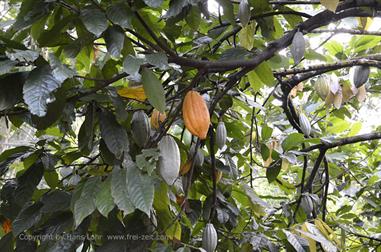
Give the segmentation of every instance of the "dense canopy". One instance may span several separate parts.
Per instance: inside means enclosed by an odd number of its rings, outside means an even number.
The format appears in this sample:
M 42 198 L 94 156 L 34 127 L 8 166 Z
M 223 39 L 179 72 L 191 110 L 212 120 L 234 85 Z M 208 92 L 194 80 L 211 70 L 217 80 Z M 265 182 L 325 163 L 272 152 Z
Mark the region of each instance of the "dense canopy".
M 381 0 L 324 0 L 318 1 L 244 0 L 7 0 L 0 2 L 0 223 L 0 251 L 325 251 L 381 251 L 381 148 L 378 141 L 381 137 L 380 115 L 381 70 Z

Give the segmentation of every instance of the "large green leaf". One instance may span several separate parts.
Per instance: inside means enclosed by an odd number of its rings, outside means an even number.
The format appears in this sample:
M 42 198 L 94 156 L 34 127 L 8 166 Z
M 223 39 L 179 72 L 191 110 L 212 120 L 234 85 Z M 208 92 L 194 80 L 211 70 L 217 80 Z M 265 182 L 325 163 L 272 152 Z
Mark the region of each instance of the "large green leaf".
M 106 15 L 100 10 L 97 7 L 93 6 L 87 6 L 81 10 L 81 19 L 87 30 L 94 34 L 94 35 L 98 37 L 107 29 L 108 25 Z
M 75 226 L 77 227 L 82 223 L 83 219 L 90 215 L 96 208 L 95 204 L 94 202 L 96 197 L 99 190 L 100 180 L 98 177 L 93 177 L 89 179 L 85 182 L 85 183 L 81 189 L 79 197 L 74 203 L 74 209 L 73 213 L 75 221 Z
M 40 182 L 43 176 L 43 166 L 41 162 L 36 162 L 38 163 L 35 163 L 20 176 L 17 178 L 18 185 L 15 191 L 14 196 L 16 202 L 19 206 L 23 206 L 24 204 L 30 200 L 37 186 Z
M 37 203 L 32 205 L 28 204 L 23 208 L 15 219 L 12 224 L 13 233 L 16 237 L 18 235 L 25 230 L 28 229 L 40 221 L 41 217 L 41 209 L 42 205 L 41 203 Z
M 118 207 L 119 209 L 124 211 L 126 215 L 127 214 L 132 213 L 135 209 L 130 199 L 127 188 L 127 182 L 126 169 L 120 169 L 119 167 L 115 166 L 113 169 L 111 183 L 111 194 L 113 198 L 115 203 Z
M 0 111 L 5 110 L 10 108 L 22 100 L 22 91 L 23 85 L 28 75 L 28 73 L 24 72 L 20 72 L 18 73 L 14 73 L 2 76 L 1 75 L 0 82 Z
M 105 181 L 101 182 L 99 186 L 99 190 L 96 195 L 95 202 L 96 207 L 101 214 L 106 217 L 108 216 L 109 212 L 113 209 L 115 205 L 111 194 L 111 177 L 108 177 Z
M 152 180 L 149 176 L 141 174 L 141 171 L 134 166 L 127 167 L 127 189 L 130 199 L 134 206 L 144 212 L 150 217 L 150 211 L 152 207 L 154 196 L 154 185 Z
M 165 112 L 166 106 L 165 94 L 164 89 L 161 83 L 154 73 L 150 70 L 146 68 L 143 68 L 142 73 L 142 80 L 145 93 L 146 94 L 148 99 L 152 106 L 156 108 L 159 111 L 163 113 Z
M 106 13 L 107 13 L 107 17 L 115 24 L 119 25 L 123 28 L 131 28 L 131 20 L 133 16 L 133 15 L 130 9 L 123 3 L 112 4 L 107 10 Z
M 105 33 L 104 38 L 106 42 L 106 45 L 107 49 L 111 56 L 115 57 L 119 57 L 124 45 L 125 36 L 124 32 L 120 27 L 116 26 L 111 26 L 113 27 L 109 27 Z
M 101 135 L 104 140 L 106 144 L 108 149 L 119 159 L 121 159 L 124 153 L 127 153 L 129 149 L 129 143 L 127 133 L 125 129 L 120 125 L 117 122 L 114 115 L 108 111 L 102 111 L 100 114 L 100 123 Z
M 52 102 L 54 100 L 52 92 L 61 86 L 61 84 L 53 75 L 51 69 L 48 65 L 44 65 L 33 70 L 29 75 L 24 84 L 23 89 L 23 96 L 24 100 L 29 107 L 31 113 L 40 117 L 45 116 L 47 112 L 47 104 Z

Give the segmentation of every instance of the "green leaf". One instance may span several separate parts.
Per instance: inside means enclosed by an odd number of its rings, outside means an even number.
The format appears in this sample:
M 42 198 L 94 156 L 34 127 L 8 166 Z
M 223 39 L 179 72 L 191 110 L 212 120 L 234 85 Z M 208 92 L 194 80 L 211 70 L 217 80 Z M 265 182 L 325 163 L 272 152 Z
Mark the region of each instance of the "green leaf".
M 163 70 L 167 69 L 168 67 L 168 59 L 166 55 L 166 54 L 159 52 L 160 53 L 148 54 L 146 55 L 146 59 L 148 63 L 157 67 Z
M 129 74 L 131 79 L 140 79 L 140 75 L 139 73 L 140 67 L 143 63 L 144 65 L 144 59 L 134 57 L 134 56 L 129 55 L 124 59 L 123 64 L 123 68 L 126 73 Z
M 111 56 L 115 57 L 119 57 L 124 45 L 125 36 L 124 32 L 120 27 L 116 26 L 111 26 L 113 27 L 109 27 L 105 33 L 104 37 L 106 44 L 107 49 Z
M 107 16 L 113 23 L 118 25 L 123 28 L 131 28 L 131 20 L 133 16 L 133 15 L 130 9 L 123 3 L 112 4 L 109 8 L 108 7 L 106 12 Z
M 42 197 L 41 201 L 43 204 L 41 211 L 43 213 L 49 213 L 68 210 L 70 206 L 71 196 L 72 195 L 67 192 L 59 190 L 55 190 L 55 191 L 50 192 Z
M 282 147 L 284 151 L 287 151 L 300 144 L 304 141 L 304 137 L 303 134 L 297 133 L 291 133 L 282 143 Z
M 95 110 L 93 106 L 89 105 L 86 112 L 85 119 L 81 127 L 80 128 L 78 135 L 78 146 L 81 151 L 81 152 L 89 154 L 92 151 L 94 142 L 94 136 L 95 116 Z
M 123 28 L 131 28 L 131 20 L 133 16 L 133 15 L 130 9 L 123 3 L 112 4 L 106 11 L 107 16 L 113 23 L 118 25 L 122 27 Z
M 188 0 L 171 0 L 169 5 L 169 9 L 168 10 L 164 16 L 165 18 L 169 18 L 174 17 L 180 14 L 183 9 L 184 8 L 188 6 L 189 4 Z
M 254 71 L 255 71 L 261 81 L 268 86 L 273 86 L 275 83 L 275 79 L 271 68 L 267 62 L 264 62 L 262 63 L 256 67 Z
M 134 206 L 131 201 L 127 190 L 127 182 L 126 169 L 121 169 L 117 166 L 116 165 L 113 169 L 112 173 L 111 186 L 111 194 L 114 201 L 120 210 L 123 210 L 126 215 L 133 212 L 135 210 Z
M 269 183 L 275 181 L 281 170 L 281 163 L 278 159 L 277 161 L 274 161 L 266 170 L 266 177 Z
M 113 209 L 115 205 L 111 194 L 111 177 L 108 177 L 105 181 L 100 183 L 98 192 L 95 199 L 95 203 L 96 207 L 101 214 L 106 217 L 108 216 L 109 212 Z
M 87 180 L 83 186 L 80 192 L 79 198 L 74 202 L 74 209 L 73 213 L 75 222 L 75 226 L 78 227 L 86 217 L 93 213 L 96 208 L 94 201 L 95 198 L 99 189 L 100 179 L 97 177 L 92 177 Z
M 247 75 L 250 85 L 254 92 L 259 92 L 262 87 L 263 87 L 263 83 L 260 79 L 258 75 L 257 75 L 255 71 L 250 71 Z
M 0 111 L 5 110 L 10 108 L 22 100 L 22 95 L 23 85 L 28 75 L 29 74 L 24 72 L 20 72 L 18 73 L 14 73 L 3 76 L 0 77 Z
M 11 68 L 12 70 L 13 68 L 17 63 L 17 61 L 9 60 L 3 60 L 1 61 L 0 62 L 0 75 L 3 75 L 10 72 Z
M 148 176 L 141 174 L 140 170 L 138 170 L 134 165 L 127 167 L 127 189 L 130 199 L 134 206 L 144 212 L 150 217 L 150 211 L 152 207 L 154 196 L 154 185 L 152 179 Z
M 255 28 L 255 24 L 253 23 L 251 24 L 246 26 L 241 29 L 238 34 L 240 45 L 250 51 L 251 50 L 252 50 L 254 46 L 255 36 L 254 38 Z
M 303 239 L 300 237 L 298 237 L 294 234 L 286 230 L 283 230 L 287 238 L 287 240 L 293 247 L 297 252 L 305 252 L 303 246 L 299 240 L 299 239 Z M 305 243 L 308 244 L 307 240 Z
M 7 53 L 8 58 L 14 61 L 29 62 L 34 62 L 39 56 L 39 52 L 31 50 L 23 50 L 13 49 L 13 52 L 11 53 Z
M 144 3 L 148 5 L 148 6 L 153 8 L 157 8 L 161 6 L 163 2 L 163 0 L 144 0 Z
M 62 83 L 63 82 L 67 79 L 70 78 L 75 77 L 73 76 L 77 73 L 75 71 L 71 69 L 66 65 L 64 65 L 52 52 L 49 56 L 50 64 L 52 69 L 52 73 L 55 79 Z
M 266 125 L 265 125 L 262 127 L 261 134 L 262 141 L 267 141 L 272 135 L 273 129 L 270 127 Z
M 117 122 L 114 115 L 110 112 L 105 110 L 100 113 L 100 125 L 101 135 L 104 140 L 106 144 L 108 149 L 119 159 L 123 158 L 123 154 L 129 152 L 129 143 L 127 133 L 125 129 L 120 125 Z
M 46 115 L 47 111 L 47 104 L 53 101 L 52 96 L 52 92 L 61 86 L 61 83 L 55 79 L 49 66 L 46 65 L 41 67 L 34 69 L 29 75 L 24 84 L 23 89 L 23 97 L 25 102 L 29 107 L 30 112 L 35 115 L 42 117 Z
M 145 93 L 148 99 L 152 106 L 156 108 L 159 112 L 165 113 L 166 106 L 166 102 L 164 89 L 158 78 L 156 76 L 152 71 L 146 68 L 143 68 L 142 73 L 142 80 Z
M 87 30 L 94 34 L 94 35 L 98 37 L 108 28 L 107 19 L 104 13 L 96 7 L 92 6 L 87 6 L 81 10 L 81 14 L 80 15 L 81 19 Z
M 23 206 L 24 204 L 30 200 L 37 186 L 40 182 L 43 176 L 43 166 L 41 162 L 36 162 L 38 163 L 35 163 L 20 176 L 18 177 L 17 182 L 18 185 L 14 193 L 14 198 L 16 202 L 19 206 Z
M 16 236 L 27 229 L 28 229 L 40 221 L 41 217 L 41 209 L 42 205 L 41 203 L 37 203 L 32 205 L 28 204 L 22 209 L 13 222 L 12 225 L 13 234 Z

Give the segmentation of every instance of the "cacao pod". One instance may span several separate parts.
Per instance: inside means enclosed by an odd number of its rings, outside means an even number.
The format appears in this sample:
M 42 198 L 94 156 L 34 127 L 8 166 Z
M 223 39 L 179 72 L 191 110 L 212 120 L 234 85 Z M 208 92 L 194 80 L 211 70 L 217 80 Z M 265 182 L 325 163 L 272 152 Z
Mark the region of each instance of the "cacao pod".
M 302 131 L 306 136 L 309 136 L 311 132 L 311 125 L 308 119 L 305 115 L 304 113 L 300 113 L 299 118 L 299 124 Z
M 165 121 L 167 117 L 165 113 L 162 113 L 160 112 L 156 109 L 153 110 L 150 120 L 151 124 L 151 126 L 155 129 L 159 129 L 161 124 Z
M 177 144 L 175 140 L 170 136 L 164 136 L 161 140 L 158 145 L 160 155 L 159 156 L 159 170 L 160 174 L 165 181 L 168 185 L 172 185 L 178 176 L 180 168 L 180 152 Z
M 225 145 L 227 136 L 227 133 L 226 128 L 224 122 L 222 122 L 222 121 L 218 123 L 216 134 L 216 143 L 218 147 L 218 148 L 222 149 Z
M 247 26 L 250 20 L 251 15 L 250 8 L 248 1 L 249 0 L 241 0 L 239 6 L 238 17 L 242 26 L 243 27 Z
M 216 182 L 218 183 L 221 179 L 223 174 L 222 173 L 220 170 L 216 170 L 215 174 L 216 178 Z
M 196 154 L 195 157 L 194 154 L 195 152 L 195 145 L 192 145 L 190 149 L 190 151 L 189 156 L 191 160 L 193 157 L 194 156 L 194 163 L 195 166 L 200 167 L 203 165 L 204 161 L 204 155 L 200 149 L 198 149 Z
M 202 139 L 206 139 L 210 123 L 210 117 L 208 108 L 205 101 L 200 94 L 196 91 L 189 91 L 186 95 L 183 104 L 182 108 L 184 123 L 187 129 L 194 135 Z
M 325 76 L 319 76 L 316 81 L 314 86 L 317 93 L 324 101 L 328 95 L 330 91 L 330 86 L 329 79 Z
M 353 78 L 353 82 L 356 88 L 358 88 L 367 82 L 369 77 L 370 71 L 370 70 L 369 66 L 356 66 L 354 72 Z
M 310 196 L 308 195 L 303 195 L 301 201 L 301 206 L 304 211 L 307 215 L 311 214 L 314 208 L 313 202 Z
M 304 37 L 302 32 L 298 31 L 299 32 L 296 32 L 293 38 L 291 46 L 291 53 L 294 59 L 294 63 L 297 64 L 300 62 L 304 55 L 305 51 L 305 42 Z
M 180 171 L 180 175 L 182 175 L 182 176 L 188 173 L 191 168 L 192 164 L 192 161 L 191 160 L 187 160 L 185 164 L 182 165 Z
M 150 130 L 150 126 L 149 119 L 147 115 L 144 111 L 140 110 L 135 112 L 134 112 L 131 123 L 131 130 L 132 136 L 138 146 L 143 147 L 146 145 L 150 137 L 151 132 Z
M 217 233 L 213 225 L 214 224 L 208 223 L 206 226 L 203 231 L 202 246 L 207 252 L 214 252 L 217 246 Z

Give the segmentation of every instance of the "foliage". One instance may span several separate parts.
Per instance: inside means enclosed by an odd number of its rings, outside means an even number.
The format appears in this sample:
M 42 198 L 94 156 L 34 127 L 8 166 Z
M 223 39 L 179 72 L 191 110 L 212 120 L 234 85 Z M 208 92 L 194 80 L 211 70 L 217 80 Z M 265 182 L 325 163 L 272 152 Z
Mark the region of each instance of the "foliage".
M 96 251 L 187 251 L 201 249 L 203 232 L 209 222 L 217 230 L 217 251 L 318 251 L 364 251 L 381 248 L 380 190 L 381 186 L 380 128 L 361 120 L 370 116 L 376 120 L 380 111 L 371 107 L 379 102 L 381 33 L 368 30 L 381 8 L 377 1 L 313 1 L 309 4 L 293 1 L 244 0 L 240 1 L 172 0 L 114 1 L 96 0 L 9 0 L 2 3 L 5 9 L 0 28 L 0 115 L 5 126 L 14 132 L 31 131 L 31 136 L 23 136 L 26 143 L 3 149 L 0 155 L 1 191 L 0 195 L 1 251 Z M 195 138 L 184 126 L 182 106 L 184 98 L 191 89 L 201 94 L 209 109 L 210 125 L 206 139 Z M 164 115 L 154 127 L 145 129 L 153 112 Z M 166 184 L 174 179 L 164 177 L 178 170 L 179 158 L 184 169 L 172 185 Z M 131 123 L 135 111 L 144 111 L 144 125 Z M 171 135 L 170 150 L 157 145 Z M 334 35 L 345 32 L 350 35 L 347 42 L 336 39 Z M 197 105 L 190 120 L 197 120 Z M 216 134 L 218 123 L 224 127 Z M 329 23 L 338 27 L 331 31 Z

